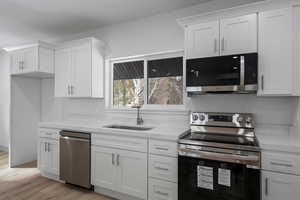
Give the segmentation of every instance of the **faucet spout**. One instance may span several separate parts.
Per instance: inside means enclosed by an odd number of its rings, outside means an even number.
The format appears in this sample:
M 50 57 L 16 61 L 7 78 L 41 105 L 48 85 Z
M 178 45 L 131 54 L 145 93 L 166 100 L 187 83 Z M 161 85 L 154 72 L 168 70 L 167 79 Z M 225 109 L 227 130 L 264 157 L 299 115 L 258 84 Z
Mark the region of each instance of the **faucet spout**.
M 141 106 L 139 105 L 135 106 L 132 106 L 132 108 L 137 108 L 137 120 L 136 118 L 137 122 L 137 125 L 142 125 L 144 121 L 143 120 L 141 116 L 140 111 Z

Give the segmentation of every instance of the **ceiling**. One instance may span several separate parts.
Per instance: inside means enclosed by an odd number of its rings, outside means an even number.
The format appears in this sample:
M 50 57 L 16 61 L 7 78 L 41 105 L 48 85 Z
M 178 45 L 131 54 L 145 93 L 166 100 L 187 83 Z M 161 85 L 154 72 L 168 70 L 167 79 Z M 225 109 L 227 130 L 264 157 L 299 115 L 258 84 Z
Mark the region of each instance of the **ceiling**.
M 191 6 L 213 0 L 0 0 L 0 48 L 16 45 L 21 45 L 27 42 L 37 40 L 44 40 L 66 36 L 96 29 L 106 25 L 110 25 L 153 15 L 164 12 Z
M 20 44 L 33 37 L 40 37 L 37 39 L 69 35 L 96 29 L 102 26 L 118 23 L 152 15 L 159 13 L 190 6 L 204 2 L 209 0 L 0 0 L 0 47 L 4 47 L 17 44 Z

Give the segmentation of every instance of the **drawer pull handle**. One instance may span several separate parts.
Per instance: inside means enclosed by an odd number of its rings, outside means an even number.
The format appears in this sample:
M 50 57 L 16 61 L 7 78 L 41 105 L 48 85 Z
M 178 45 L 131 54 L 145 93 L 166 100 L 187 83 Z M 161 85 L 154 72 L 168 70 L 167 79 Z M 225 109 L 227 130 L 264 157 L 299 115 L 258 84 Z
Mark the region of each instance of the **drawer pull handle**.
M 155 191 L 155 193 L 160 194 L 158 195 L 168 196 L 168 193 L 159 191 Z
M 169 169 L 168 168 L 156 167 L 154 168 L 156 169 L 165 171 L 169 171 Z
M 156 147 L 157 151 L 158 150 L 168 151 L 168 148 L 160 147 Z
M 52 135 L 52 133 L 47 132 L 46 135 Z
M 112 153 L 112 165 L 115 165 L 115 154 Z
M 293 165 L 291 164 L 280 163 L 274 162 L 269 162 L 273 165 L 278 166 L 289 167 L 293 167 Z
M 268 186 L 269 182 L 269 179 L 267 178 L 265 178 L 265 196 L 268 196 L 269 190 L 269 184 Z

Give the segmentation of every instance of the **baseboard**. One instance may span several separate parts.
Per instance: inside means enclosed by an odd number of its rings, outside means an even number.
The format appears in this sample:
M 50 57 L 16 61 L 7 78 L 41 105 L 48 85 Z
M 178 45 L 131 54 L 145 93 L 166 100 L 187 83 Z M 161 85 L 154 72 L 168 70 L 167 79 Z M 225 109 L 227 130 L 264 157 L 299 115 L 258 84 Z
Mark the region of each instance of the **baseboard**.
M 43 171 L 40 170 L 40 172 L 42 176 L 52 180 L 57 181 L 63 183 L 65 183 L 59 179 L 59 175 L 54 174 Z
M 110 197 L 121 200 L 142 200 L 142 199 L 134 197 L 124 194 L 117 192 L 107 189 L 96 186 L 94 186 L 94 192 Z
M 0 151 L 4 152 L 8 152 L 9 151 L 8 147 L 2 146 L 0 144 Z

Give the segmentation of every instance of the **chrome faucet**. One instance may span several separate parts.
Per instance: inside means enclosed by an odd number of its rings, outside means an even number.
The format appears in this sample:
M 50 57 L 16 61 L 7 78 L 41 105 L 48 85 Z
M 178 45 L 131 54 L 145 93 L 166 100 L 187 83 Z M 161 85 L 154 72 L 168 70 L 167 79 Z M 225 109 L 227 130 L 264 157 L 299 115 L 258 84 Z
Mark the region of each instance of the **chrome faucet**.
M 135 105 L 131 107 L 133 108 L 137 108 L 137 125 L 142 125 L 144 121 L 143 120 L 140 114 L 140 110 L 141 106 L 139 105 Z

